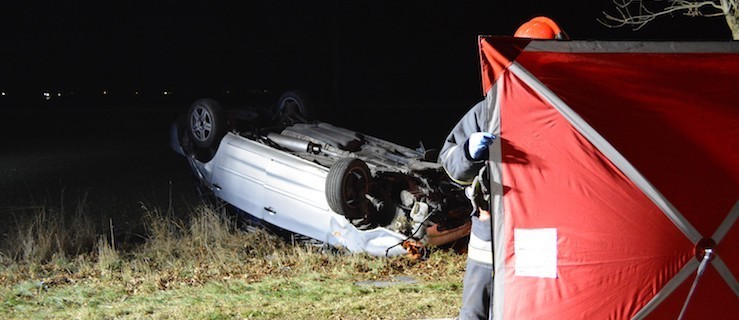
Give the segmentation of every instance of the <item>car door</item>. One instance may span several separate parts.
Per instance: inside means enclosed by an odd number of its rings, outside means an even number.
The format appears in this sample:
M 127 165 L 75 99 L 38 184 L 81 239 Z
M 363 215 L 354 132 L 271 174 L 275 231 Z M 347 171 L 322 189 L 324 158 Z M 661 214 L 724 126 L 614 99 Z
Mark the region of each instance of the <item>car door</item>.
M 319 240 L 326 241 L 330 232 L 331 219 L 334 214 L 330 209 L 326 200 L 325 191 L 325 182 L 328 169 L 315 163 L 308 161 L 286 152 L 277 151 L 269 161 L 266 173 L 265 196 L 267 200 L 266 212 L 264 220 L 285 229 L 311 237 Z
M 213 186 L 216 196 L 236 207 L 260 219 L 264 219 L 265 207 L 264 188 L 266 177 L 266 169 L 270 162 L 270 148 L 245 138 L 229 133 L 224 137 L 214 158 L 215 164 L 213 171 Z

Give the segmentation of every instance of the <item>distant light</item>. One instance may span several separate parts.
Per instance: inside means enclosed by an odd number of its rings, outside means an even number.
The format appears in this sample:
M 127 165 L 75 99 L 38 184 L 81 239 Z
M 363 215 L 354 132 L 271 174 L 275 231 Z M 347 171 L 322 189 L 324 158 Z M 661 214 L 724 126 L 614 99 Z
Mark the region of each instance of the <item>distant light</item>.
M 58 97 L 61 97 L 62 95 L 61 91 L 60 93 L 59 91 L 57 94 Z
M 225 94 L 226 92 L 226 94 L 230 94 L 230 90 L 226 90 Z
M 139 95 L 139 92 L 137 91 L 136 90 L 134 94 L 136 95 Z
M 43 97 L 44 95 L 45 100 L 47 100 L 47 101 L 51 99 L 51 95 L 50 92 L 43 92 Z
M 165 90 L 165 91 L 162 92 L 163 96 L 164 94 L 165 96 L 170 94 L 170 92 Z
M 108 91 L 107 90 L 103 90 L 102 93 L 104 95 L 108 95 Z
M 6 96 L 6 92 L 4 91 L 3 90 L 0 94 L 2 96 Z

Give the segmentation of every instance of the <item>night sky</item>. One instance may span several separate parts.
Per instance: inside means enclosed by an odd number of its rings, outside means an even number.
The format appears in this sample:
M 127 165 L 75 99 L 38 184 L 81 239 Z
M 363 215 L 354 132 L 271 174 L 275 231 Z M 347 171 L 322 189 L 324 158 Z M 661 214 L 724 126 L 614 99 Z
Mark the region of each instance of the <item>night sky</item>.
M 3 47 L 1 88 L 10 97 L 26 94 L 38 95 L 43 90 L 81 95 L 98 94 L 104 90 L 112 94 L 127 95 L 136 92 L 157 94 L 166 90 L 193 96 L 224 90 L 241 91 L 265 88 L 279 90 L 298 88 L 335 97 L 347 102 L 391 99 L 399 102 L 429 98 L 450 100 L 479 95 L 478 65 L 476 35 L 511 35 L 524 20 L 542 14 L 555 18 L 573 39 L 699 40 L 730 40 L 731 36 L 723 18 L 665 18 L 656 20 L 637 32 L 627 28 L 609 29 L 596 22 L 604 10 L 613 12 L 613 4 L 609 0 L 553 1 L 289 1 L 247 1 L 15 1 L 0 6 Z

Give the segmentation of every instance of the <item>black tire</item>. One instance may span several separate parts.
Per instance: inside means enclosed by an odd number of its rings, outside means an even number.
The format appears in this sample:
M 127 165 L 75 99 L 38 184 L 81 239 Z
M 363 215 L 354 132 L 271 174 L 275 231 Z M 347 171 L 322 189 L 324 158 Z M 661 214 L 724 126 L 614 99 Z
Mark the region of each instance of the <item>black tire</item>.
M 217 146 L 217 144 L 223 136 L 225 132 L 225 123 L 223 116 L 222 109 L 218 102 L 212 99 L 199 99 L 190 106 L 187 116 L 187 131 L 192 143 L 196 146 L 202 148 L 210 149 Z
M 371 175 L 370 170 L 364 161 L 354 158 L 342 158 L 335 163 L 329 170 L 326 181 L 326 196 L 329 207 L 334 211 L 350 219 L 364 218 L 369 211 L 368 200 L 365 196 L 368 192 L 371 180 Z
M 282 94 L 278 100 L 277 104 L 274 111 L 275 117 L 284 121 L 292 119 L 292 122 L 308 122 L 312 117 L 312 104 L 306 94 L 300 91 L 294 90 L 292 91 L 288 91 Z

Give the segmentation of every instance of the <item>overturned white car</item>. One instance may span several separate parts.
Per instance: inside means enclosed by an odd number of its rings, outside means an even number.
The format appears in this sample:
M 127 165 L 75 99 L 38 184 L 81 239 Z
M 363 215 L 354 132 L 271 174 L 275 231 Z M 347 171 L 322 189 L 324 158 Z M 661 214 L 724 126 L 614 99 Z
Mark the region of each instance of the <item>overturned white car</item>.
M 458 240 L 465 241 L 470 229 L 469 219 L 470 205 L 461 187 L 451 182 L 433 155 L 323 122 L 305 120 L 309 105 L 300 93 L 291 91 L 282 95 L 273 109 L 265 110 L 257 107 L 223 108 L 213 99 L 198 99 L 172 128 L 172 148 L 186 157 L 203 191 L 270 227 L 282 229 L 354 252 L 363 252 L 381 256 L 411 253 L 416 254 L 428 244 L 439 246 L 450 245 Z

